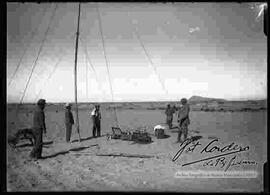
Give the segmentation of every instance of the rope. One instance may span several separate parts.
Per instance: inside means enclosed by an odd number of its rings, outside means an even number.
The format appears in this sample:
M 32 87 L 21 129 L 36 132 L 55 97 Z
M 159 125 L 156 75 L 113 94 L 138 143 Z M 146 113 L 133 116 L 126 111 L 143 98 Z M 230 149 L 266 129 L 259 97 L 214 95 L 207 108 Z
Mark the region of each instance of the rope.
M 112 102 L 114 102 L 113 90 L 112 86 L 111 81 L 110 73 L 108 65 L 108 60 L 106 54 L 104 39 L 102 28 L 101 18 L 99 10 L 98 3 L 97 6 L 98 18 L 100 30 L 102 40 L 103 50 L 104 55 L 106 63 L 108 78 L 109 78 L 110 90 L 111 90 Z M 116 109 L 114 106 L 114 111 L 116 119 L 116 124 L 118 128 L 119 126 L 117 116 Z
M 163 90 L 164 90 L 167 96 L 168 92 L 167 89 L 166 89 L 161 77 L 160 76 L 158 73 L 156 66 L 151 59 L 150 55 L 148 54 L 139 34 L 137 27 L 135 27 L 135 34 L 141 45 L 143 49 L 146 56 L 150 62 L 150 64 L 151 64 L 155 74 L 156 74 Z M 129 15 L 129 11 L 128 13 L 128 17 L 130 17 Z
M 81 38 L 80 36 L 79 38 L 84 47 L 86 55 L 87 60 L 91 67 L 95 75 L 97 81 L 98 80 L 97 77 L 98 79 L 97 74 L 93 65 L 89 57 L 88 51 L 86 46 L 82 39 Z
M 53 70 L 50 74 L 46 80 L 45 84 L 42 86 L 45 87 L 48 82 L 56 70 L 58 66 L 62 60 L 62 59 L 65 55 L 67 53 L 63 53 L 65 54 L 61 55 L 59 59 L 56 63 Z M 38 98 L 39 98 L 43 88 L 41 88 L 37 96 L 36 97 L 36 102 Z M 74 38 L 75 34 L 72 36 L 71 35 L 72 40 Z
M 85 56 L 85 60 L 86 70 L 86 76 L 85 74 L 86 80 L 86 87 L 85 85 L 86 89 L 86 95 L 87 101 L 89 97 L 88 96 L 89 92 L 88 91 L 89 86 L 88 88 L 88 67 L 87 54 L 83 55 Z
M 20 59 L 16 68 L 12 76 L 10 81 L 9 82 L 8 86 L 10 86 L 15 77 L 15 76 L 17 73 L 21 64 L 25 54 L 26 54 L 26 52 L 28 49 L 32 41 L 34 36 L 36 33 L 38 29 L 38 28 L 41 24 L 42 19 L 43 19 L 46 12 L 48 8 L 47 6 L 43 11 L 42 16 L 40 22 L 40 24 L 38 25 L 37 26 L 35 30 L 33 31 L 32 32 L 30 37 L 31 37 L 30 41 L 29 41 L 27 46 L 25 50 L 24 48 L 24 52 Z M 15 111 L 16 115 L 16 121 L 18 121 L 18 110 L 20 109 L 20 105 L 18 104 L 16 104 L 16 113 Z
M 37 63 L 37 59 L 38 60 L 44 44 L 45 40 L 47 36 L 48 31 L 49 31 L 52 20 L 55 14 L 57 7 L 57 3 L 54 10 L 54 11 L 50 19 L 50 22 L 49 22 L 47 30 L 46 29 L 45 35 L 42 41 L 41 47 L 39 48 L 38 55 L 35 61 L 33 66 L 28 80 L 26 86 L 24 90 L 23 95 L 20 101 L 20 105 L 22 102 L 24 97 L 28 86 L 31 79 L 32 75 Z
M 53 70 L 50 74 L 46 80 L 45 85 L 43 86 L 44 88 L 47 82 L 48 84 L 48 80 L 49 81 L 51 77 L 54 73 L 55 72 L 58 65 L 58 63 L 59 65 L 64 55 L 62 55 L 59 59 L 55 65 Z M 36 100 L 35 100 L 36 102 L 38 98 L 39 98 L 43 88 L 41 88 L 37 96 L 36 95 Z
M 23 55 L 21 57 L 12 76 L 9 82 L 8 86 L 10 86 L 10 85 L 12 82 L 20 66 L 25 54 L 28 49 L 31 42 L 32 42 L 33 38 L 36 33 L 38 29 L 38 27 L 40 26 L 42 19 L 44 16 L 46 12 L 47 8 L 47 6 L 43 11 L 42 17 L 40 21 L 39 25 L 37 25 L 36 29 L 33 31 L 32 30 L 31 37 L 30 41 L 29 41 L 27 46 L 26 49 L 24 49 Z
M 99 88 L 101 88 L 99 82 L 97 74 L 92 62 L 91 61 L 89 55 L 88 50 L 86 45 L 81 38 L 82 37 L 79 37 L 80 41 L 84 47 L 85 50 L 86 60 L 90 65 L 95 75 L 95 78 L 97 82 Z M 88 86 L 87 88 L 87 96 L 88 94 Z M 88 65 L 86 62 L 86 66 Z M 88 76 L 87 74 L 87 78 L 88 80 Z M 87 82 L 88 84 L 88 81 Z

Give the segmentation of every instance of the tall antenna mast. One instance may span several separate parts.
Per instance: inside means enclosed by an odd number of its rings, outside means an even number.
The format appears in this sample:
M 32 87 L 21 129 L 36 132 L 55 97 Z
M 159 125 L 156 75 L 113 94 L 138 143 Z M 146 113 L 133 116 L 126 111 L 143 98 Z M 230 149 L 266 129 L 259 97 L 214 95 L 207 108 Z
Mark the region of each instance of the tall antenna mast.
M 267 38 L 268 34 L 268 4 L 267 4 L 262 8 L 264 9 L 263 18 L 264 33 Z
M 75 103 L 76 119 L 76 127 L 78 134 L 79 138 L 79 142 L 81 142 L 80 132 L 79 127 L 79 118 L 78 113 L 77 96 L 77 61 L 78 45 L 79 32 L 80 20 L 80 7 L 81 3 L 79 3 L 78 21 L 77 27 L 76 38 L 76 44 L 75 55 L 75 59 L 74 76 L 74 83 L 75 99 Z

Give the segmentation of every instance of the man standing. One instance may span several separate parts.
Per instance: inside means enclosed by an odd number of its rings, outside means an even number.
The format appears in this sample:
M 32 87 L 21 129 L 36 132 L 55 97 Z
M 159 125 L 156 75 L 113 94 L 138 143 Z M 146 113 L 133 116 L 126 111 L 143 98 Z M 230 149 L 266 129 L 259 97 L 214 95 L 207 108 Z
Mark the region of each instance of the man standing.
M 43 99 L 39 99 L 37 103 L 37 107 L 34 113 L 33 118 L 33 131 L 35 139 L 33 148 L 30 154 L 30 157 L 34 159 L 41 159 L 43 140 L 43 131 L 46 135 L 46 131 L 45 118 L 44 110 L 46 103 L 47 102 Z
M 93 137 L 96 137 L 96 132 L 97 134 L 97 136 L 100 137 L 100 124 L 101 116 L 99 108 L 100 108 L 99 105 L 95 105 L 95 107 L 92 111 L 91 114 L 93 126 L 93 131 L 92 129 L 93 135 Z
M 97 109 L 96 122 L 97 132 L 97 136 L 100 137 L 101 135 L 101 124 L 100 126 L 101 120 L 100 105 L 97 105 Z
M 172 127 L 173 115 L 175 111 L 174 110 L 170 105 L 171 104 L 168 104 L 166 110 L 165 109 L 166 118 L 166 122 L 169 127 L 170 130 Z
M 70 140 L 72 129 L 72 125 L 74 124 L 74 120 L 73 115 L 71 111 L 71 105 L 68 103 L 67 102 L 65 106 L 66 110 L 65 113 L 65 117 L 66 133 L 66 142 L 70 142 Z
M 184 135 L 184 142 L 187 138 L 188 130 L 188 126 L 190 123 L 189 115 L 190 109 L 189 105 L 187 104 L 187 100 L 186 98 L 182 98 L 181 101 L 181 105 L 182 105 L 179 109 L 178 116 L 178 120 L 177 120 L 179 124 L 178 129 L 179 127 L 178 139 L 177 137 L 177 142 L 181 142 L 181 138 L 182 132 Z

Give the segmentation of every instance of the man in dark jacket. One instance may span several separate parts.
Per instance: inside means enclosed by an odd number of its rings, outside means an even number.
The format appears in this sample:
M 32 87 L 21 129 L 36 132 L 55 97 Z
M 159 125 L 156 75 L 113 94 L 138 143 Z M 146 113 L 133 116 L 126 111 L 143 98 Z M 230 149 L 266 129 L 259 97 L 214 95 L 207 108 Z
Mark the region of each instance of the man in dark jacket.
M 187 138 L 188 130 L 188 126 L 190 123 L 189 115 L 190 109 L 189 105 L 187 104 L 187 100 L 186 98 L 182 98 L 181 101 L 181 107 L 179 109 L 178 116 L 178 120 L 177 120 L 179 124 L 178 129 L 179 127 L 178 139 L 177 137 L 177 142 L 181 142 L 181 138 L 182 132 L 184 135 L 184 142 Z
M 72 129 L 72 125 L 74 124 L 74 120 L 73 115 L 71 111 L 71 106 L 68 102 L 65 106 L 66 110 L 65 113 L 65 117 L 66 133 L 66 142 L 70 142 L 70 140 Z
M 100 124 L 101 116 L 100 111 L 99 107 L 100 109 L 99 105 L 95 105 L 95 107 L 92 111 L 91 114 L 93 126 L 92 130 L 93 134 L 93 137 L 96 137 L 96 133 L 99 138 L 100 136 Z
M 46 131 L 45 118 L 44 110 L 46 103 L 47 102 L 43 99 L 39 99 L 37 103 L 37 107 L 34 113 L 33 118 L 33 131 L 35 139 L 34 142 L 34 146 L 30 154 L 30 157 L 34 159 L 41 159 L 43 140 L 43 131 L 46 135 Z

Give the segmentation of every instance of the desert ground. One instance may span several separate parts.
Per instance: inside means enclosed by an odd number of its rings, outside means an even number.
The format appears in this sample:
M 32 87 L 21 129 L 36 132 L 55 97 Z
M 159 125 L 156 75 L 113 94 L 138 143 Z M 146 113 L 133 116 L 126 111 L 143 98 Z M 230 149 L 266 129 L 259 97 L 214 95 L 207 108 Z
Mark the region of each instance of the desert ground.
M 141 144 L 122 140 L 108 139 L 106 135 L 112 133 L 111 127 L 115 126 L 114 113 L 107 105 L 101 104 L 102 119 L 101 124 L 101 137 L 92 139 L 92 123 L 90 119 L 90 105 L 79 106 L 79 122 L 82 141 L 78 143 L 78 136 L 74 126 L 70 143 L 65 142 L 64 110 L 62 105 L 49 105 L 45 110 L 47 133 L 43 138 L 44 143 L 43 150 L 43 159 L 32 161 L 28 157 L 32 148 L 28 141 L 19 142 L 16 150 L 7 145 L 7 191 L 137 191 L 156 192 L 163 191 L 174 192 L 261 192 L 263 188 L 263 171 L 262 167 L 267 158 L 267 110 L 245 111 L 232 111 L 222 112 L 218 111 L 208 112 L 191 110 L 190 115 L 189 137 L 196 136 L 202 145 L 208 143 L 215 138 L 219 138 L 219 145 L 227 145 L 233 142 L 239 145 L 249 146 L 249 151 L 238 154 L 242 158 L 256 161 L 256 165 L 242 165 L 231 167 L 231 170 L 254 170 L 258 172 L 257 178 L 175 178 L 176 171 L 193 170 L 224 170 L 219 167 L 204 167 L 203 162 L 185 166 L 181 166 L 185 163 L 205 157 L 200 152 L 184 153 L 175 162 L 171 161 L 181 146 L 175 142 L 177 137 L 177 128 L 170 129 L 164 124 L 165 120 L 164 109 L 150 109 L 143 106 L 139 107 L 128 107 L 117 108 L 117 115 L 120 127 L 124 131 L 139 129 L 144 129 L 151 134 L 152 142 L 147 144 Z M 13 106 L 7 106 L 7 135 L 15 134 L 17 129 L 31 127 L 33 105 L 26 105 L 18 109 Z M 165 133 L 167 137 L 163 139 L 157 139 L 153 134 L 153 127 L 159 124 L 166 127 Z M 119 153 L 146 155 L 150 158 L 139 158 L 103 156 L 97 154 L 112 154 Z M 174 116 L 174 126 L 176 126 L 176 116 Z M 73 114 L 75 114 L 73 106 Z

